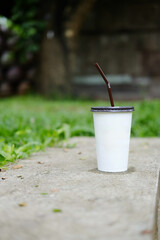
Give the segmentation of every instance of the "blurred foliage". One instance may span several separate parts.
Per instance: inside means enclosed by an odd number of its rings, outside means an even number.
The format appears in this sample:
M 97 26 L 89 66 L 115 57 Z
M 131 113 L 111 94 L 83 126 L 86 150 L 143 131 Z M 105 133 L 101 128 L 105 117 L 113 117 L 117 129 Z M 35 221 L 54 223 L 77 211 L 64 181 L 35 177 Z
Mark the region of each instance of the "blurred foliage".
M 10 96 L 16 94 L 23 94 L 28 91 L 30 87 L 33 83 L 36 72 L 36 65 L 37 55 L 34 49 L 32 49 L 32 42 L 35 41 L 34 38 L 29 38 L 29 34 L 24 41 L 24 29 L 20 25 L 16 25 L 10 20 L 0 15 L 0 97 Z M 31 41 L 31 45 L 27 42 Z M 25 44 L 28 46 L 27 48 Z
M 16 55 L 21 63 L 25 63 L 27 57 L 27 53 L 36 53 L 39 49 L 42 32 L 45 26 L 45 22 L 40 19 L 39 14 L 40 0 L 15 0 L 15 3 L 12 9 L 10 18 L 6 20 L 6 26 L 10 29 L 18 36 L 18 40 L 16 44 L 16 48 L 14 50 L 16 53 Z
M 66 140 L 70 137 L 75 136 L 94 136 L 93 121 L 93 117 L 90 111 L 91 106 L 102 106 L 109 105 L 109 103 L 100 101 L 74 101 L 70 100 L 66 101 L 54 101 L 44 100 L 40 97 L 16 97 L 16 98 L 1 100 L 0 109 L 1 114 L 0 119 L 0 165 L 4 165 L 9 161 L 14 161 L 15 159 L 27 157 L 32 153 L 40 150 L 44 150 L 47 146 L 54 146 L 52 145 L 63 146 L 62 141 Z M 160 123 L 159 119 L 160 105 L 160 100 L 155 100 L 151 101 L 131 102 L 119 103 L 115 105 L 133 105 L 135 108 L 133 115 L 131 135 L 135 137 L 160 137 Z
M 40 0 L 28 0 L 24 1 L 20 0 L 14 0 L 14 5 L 8 6 L 11 10 L 7 18 L 4 16 L 0 16 L 0 97 L 4 97 L 17 94 L 23 94 L 27 92 L 34 84 L 34 79 L 36 75 L 37 58 L 37 54 L 39 49 L 42 36 L 42 32 L 45 26 L 45 22 L 40 15 L 41 10 L 40 5 L 41 4 Z

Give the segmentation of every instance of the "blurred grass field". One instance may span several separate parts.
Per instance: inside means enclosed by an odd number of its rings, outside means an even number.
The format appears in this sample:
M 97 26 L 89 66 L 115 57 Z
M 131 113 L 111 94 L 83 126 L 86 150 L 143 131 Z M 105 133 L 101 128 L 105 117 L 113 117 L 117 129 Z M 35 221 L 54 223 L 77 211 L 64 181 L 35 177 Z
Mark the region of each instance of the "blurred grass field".
M 0 104 L 0 166 L 4 165 L 9 161 L 14 161 L 15 159 L 24 158 L 37 151 L 45 149 L 46 146 L 60 145 L 61 141 L 73 136 L 94 136 L 93 121 L 93 116 L 89 109 L 93 106 L 105 106 L 109 105 L 109 102 L 101 101 L 68 100 L 45 100 L 41 97 L 26 96 L 28 97 L 16 97 L 8 99 L 1 99 Z M 119 102 L 115 104 L 118 106 L 131 105 L 135 107 L 135 111 L 133 114 L 131 136 L 134 137 L 160 137 L 160 100 L 153 100 L 151 101 L 127 102 Z

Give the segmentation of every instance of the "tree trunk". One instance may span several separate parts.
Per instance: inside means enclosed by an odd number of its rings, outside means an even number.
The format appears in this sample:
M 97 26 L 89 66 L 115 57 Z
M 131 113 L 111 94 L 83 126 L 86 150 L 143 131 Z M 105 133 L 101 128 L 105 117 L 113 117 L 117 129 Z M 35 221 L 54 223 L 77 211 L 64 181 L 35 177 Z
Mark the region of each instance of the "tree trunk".
M 65 44 L 60 34 L 61 29 L 61 25 L 59 21 L 58 24 L 57 24 L 56 19 L 57 14 L 58 2 L 54 3 L 52 3 L 52 5 L 47 7 L 49 10 L 47 14 L 49 17 L 48 23 L 42 41 L 39 60 L 39 69 L 37 79 L 37 88 L 42 95 L 50 96 L 57 95 L 65 93 L 66 94 L 68 93 L 70 88 L 68 70 L 67 64 L 68 64 Z M 60 10 L 63 11 L 63 8 Z M 59 29 L 57 26 L 58 25 Z
M 39 74 L 37 81 L 41 93 L 48 96 L 54 94 L 58 94 L 59 91 L 62 91 L 67 88 L 67 74 L 65 64 L 64 53 L 62 45 L 60 40 L 56 37 L 55 37 L 51 39 L 47 39 L 46 34 L 45 35 L 42 44 L 40 57 Z
M 47 95 L 53 95 L 61 93 L 66 95 L 71 92 L 71 87 L 72 83 L 71 74 L 73 75 L 75 67 L 75 58 L 77 57 L 75 54 L 77 45 L 77 41 L 78 35 L 83 25 L 84 20 L 87 16 L 95 2 L 95 0 L 81 0 L 76 3 L 76 8 L 65 17 L 64 18 L 64 13 L 68 6 L 69 6 L 71 9 L 72 5 L 70 1 L 62 0 L 60 1 L 58 0 L 48 8 L 50 17 L 48 23 L 47 29 L 44 35 L 41 48 L 39 68 L 39 73 L 37 79 L 38 88 L 42 94 Z M 55 35 L 52 37 L 54 31 Z

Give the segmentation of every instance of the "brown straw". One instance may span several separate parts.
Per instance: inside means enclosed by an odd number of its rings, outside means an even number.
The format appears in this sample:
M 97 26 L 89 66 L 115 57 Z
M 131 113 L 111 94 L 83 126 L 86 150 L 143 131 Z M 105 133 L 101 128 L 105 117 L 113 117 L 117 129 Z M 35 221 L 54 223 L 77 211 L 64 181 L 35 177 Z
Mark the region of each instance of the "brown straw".
M 113 100 L 111 88 L 110 84 L 107 79 L 103 72 L 98 63 L 95 63 L 95 65 L 99 72 L 103 78 L 107 86 L 109 96 L 110 102 L 112 107 L 114 107 L 114 100 Z

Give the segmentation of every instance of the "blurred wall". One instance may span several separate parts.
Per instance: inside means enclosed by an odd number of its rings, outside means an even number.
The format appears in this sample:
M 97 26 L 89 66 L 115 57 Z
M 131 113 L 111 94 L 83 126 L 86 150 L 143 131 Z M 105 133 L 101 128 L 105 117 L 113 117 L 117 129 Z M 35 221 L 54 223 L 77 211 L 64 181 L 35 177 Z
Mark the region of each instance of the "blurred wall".
M 112 85 L 114 96 L 118 99 L 131 99 L 154 98 L 160 97 L 160 1 L 136 0 L 127 1 L 95 0 L 80 0 L 73 4 L 73 0 L 67 0 L 65 4 L 59 8 L 59 13 L 61 17 L 58 18 L 58 24 L 61 24 L 61 33 L 55 34 L 54 38 L 43 41 L 42 47 L 41 68 L 41 80 L 47 82 L 46 92 L 52 91 L 56 82 L 59 87 L 63 85 L 65 93 L 65 86 L 70 85 L 73 94 L 77 96 L 93 98 L 106 98 L 106 91 L 104 83 L 93 65 L 96 61 L 100 64 Z M 49 78 L 46 79 L 47 71 L 51 73 Z M 52 42 L 52 48 L 45 47 Z M 46 58 L 52 55 L 52 59 L 48 61 Z M 47 65 L 50 66 L 50 71 L 47 70 Z M 52 14 L 56 13 L 56 6 Z M 42 70 L 46 64 L 45 71 Z M 57 23 L 55 18 L 54 25 Z M 44 51 L 43 49 L 49 49 Z
M 103 84 L 98 84 L 95 80 L 96 70 L 93 66 L 94 62 L 98 61 L 102 67 L 112 84 L 112 89 L 117 98 L 122 99 L 132 99 L 160 97 L 160 1 L 120 1 L 118 2 L 101 0 L 96 2 L 92 10 L 89 14 L 84 23 L 77 41 L 77 46 L 75 52 L 76 57 L 74 57 L 75 65 L 74 73 L 75 85 L 75 89 L 76 93 L 87 97 L 89 95 L 93 97 L 103 97 L 106 95 Z M 89 84 L 80 84 L 80 80 L 84 83 L 88 81 Z M 87 76 L 92 76 L 93 82 Z M 100 79 L 96 79 L 100 82 Z

